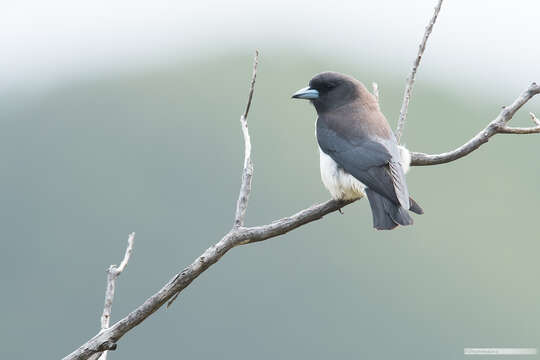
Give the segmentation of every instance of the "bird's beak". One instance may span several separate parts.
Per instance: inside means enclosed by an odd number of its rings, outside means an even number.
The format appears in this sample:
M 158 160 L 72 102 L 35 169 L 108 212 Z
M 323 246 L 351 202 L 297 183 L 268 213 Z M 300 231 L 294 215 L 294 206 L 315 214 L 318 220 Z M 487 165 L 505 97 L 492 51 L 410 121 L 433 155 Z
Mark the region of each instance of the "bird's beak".
M 292 98 L 303 99 L 310 99 L 310 100 L 319 98 L 319 92 L 315 89 L 313 89 L 309 87 L 306 87 L 299 90 L 292 95 Z

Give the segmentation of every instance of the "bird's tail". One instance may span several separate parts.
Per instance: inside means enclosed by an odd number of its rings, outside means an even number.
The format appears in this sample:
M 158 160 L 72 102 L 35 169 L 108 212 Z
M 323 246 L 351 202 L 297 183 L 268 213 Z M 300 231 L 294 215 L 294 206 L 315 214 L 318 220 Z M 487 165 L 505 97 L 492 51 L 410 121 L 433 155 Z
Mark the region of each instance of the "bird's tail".
M 413 224 L 413 220 L 408 211 L 408 210 L 399 205 L 394 203 L 383 196 L 367 188 L 365 189 L 372 212 L 374 229 L 383 230 L 389 230 L 401 225 L 409 225 Z M 423 210 L 414 200 L 410 199 L 410 210 L 418 214 L 422 214 Z

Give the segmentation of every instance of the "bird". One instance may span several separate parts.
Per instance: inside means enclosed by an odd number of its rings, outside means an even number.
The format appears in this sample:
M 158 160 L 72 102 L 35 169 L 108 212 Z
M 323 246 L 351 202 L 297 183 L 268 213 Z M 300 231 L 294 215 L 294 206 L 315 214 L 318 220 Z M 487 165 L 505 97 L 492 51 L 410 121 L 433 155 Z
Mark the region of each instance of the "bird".
M 410 225 L 414 223 L 409 211 L 423 215 L 423 209 L 410 197 L 404 174 L 409 170 L 411 159 L 410 152 L 403 146 L 398 145 L 394 134 L 380 108 L 378 101 L 358 79 L 341 73 L 328 71 L 317 74 L 309 82 L 309 86 L 299 90 L 292 95 L 292 99 L 307 99 L 313 104 L 317 113 L 316 128 L 316 136 L 319 147 L 321 180 L 334 200 L 349 200 L 367 197 L 371 208 L 374 228 L 378 230 L 391 230 L 400 225 Z

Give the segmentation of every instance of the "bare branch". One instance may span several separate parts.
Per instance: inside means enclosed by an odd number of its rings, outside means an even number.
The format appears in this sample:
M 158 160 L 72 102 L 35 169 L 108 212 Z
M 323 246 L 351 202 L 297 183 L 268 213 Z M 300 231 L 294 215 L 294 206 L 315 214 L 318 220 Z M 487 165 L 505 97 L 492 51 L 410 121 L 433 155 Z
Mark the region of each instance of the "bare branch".
M 133 232 L 128 235 L 128 244 L 125 253 L 124 257 L 119 266 L 114 265 L 110 265 L 107 271 L 107 285 L 105 299 L 104 310 L 101 319 L 101 328 L 104 329 L 108 328 L 110 323 L 110 317 L 115 291 L 115 286 L 116 280 L 126 267 L 128 263 L 132 253 L 134 241 L 135 233 Z
M 101 319 L 101 329 L 102 331 L 109 328 L 112 306 L 114 298 L 116 281 L 119 276 L 125 269 L 132 254 L 135 235 L 134 231 L 128 235 L 128 243 L 124 257 L 119 266 L 114 265 L 110 265 L 107 271 L 107 284 L 105 296 L 104 310 Z M 101 353 L 96 353 L 91 357 L 94 359 L 106 360 L 108 351 L 106 350 Z
M 533 134 L 540 133 L 540 126 L 536 126 L 527 128 L 521 127 L 507 127 L 501 128 L 498 132 L 502 134 Z
M 250 84 L 250 89 L 248 95 L 248 99 L 245 110 L 243 116 L 246 120 L 247 119 L 251 104 L 254 92 L 254 88 L 256 79 L 258 62 L 259 52 L 258 50 L 255 50 L 254 60 L 253 65 L 253 69 L 252 76 Z
M 534 113 L 530 112 L 531 119 L 535 124 L 535 126 L 531 127 L 510 127 L 506 126 L 502 127 L 499 131 L 499 133 L 508 134 L 532 134 L 539 133 L 540 131 L 540 120 L 537 119 Z
M 259 53 L 256 49 L 254 58 L 253 69 L 247 104 L 244 113 L 240 119 L 241 126 L 244 139 L 244 147 L 245 151 L 244 160 L 240 190 L 237 202 L 236 212 L 235 216 L 234 227 L 240 227 L 244 225 L 245 218 L 251 189 L 251 184 L 253 173 L 253 165 L 251 157 L 251 142 L 248 129 L 247 118 L 250 108 L 253 96 L 257 72 L 258 60 Z
M 128 245 L 125 252 L 124 257 L 120 264 L 116 270 L 117 274 L 117 277 L 124 271 L 130 259 L 133 249 L 135 234 L 134 232 L 133 232 L 129 234 L 128 239 Z
M 357 200 L 329 200 L 329 201 L 309 207 L 289 217 L 283 218 L 266 225 L 247 228 L 244 230 L 245 234 L 245 239 L 241 240 L 241 244 L 248 244 L 263 241 L 278 236 L 282 235 L 308 223 L 321 219 L 326 215 L 333 212 L 341 210 L 344 207 L 356 201 Z
M 250 89 L 248 94 L 248 98 L 245 110 L 243 114 L 240 118 L 241 127 L 244 140 L 244 159 L 241 182 L 237 203 L 234 222 L 232 232 L 244 225 L 248 204 L 253 174 L 253 165 L 251 157 L 251 140 L 248 128 L 247 117 L 250 109 L 253 96 L 257 72 L 259 51 L 257 49 L 254 56 L 253 69 L 250 84 Z M 179 295 L 179 291 L 167 302 L 167 307 L 171 306 Z
M 540 133 L 540 122 L 532 113 L 530 114 L 535 126 L 528 128 L 518 128 L 508 127 L 507 124 L 518 110 L 533 97 L 540 93 L 540 86 L 533 82 L 510 106 L 504 107 L 500 114 L 481 131 L 470 140 L 456 149 L 452 151 L 440 154 L 431 155 L 415 152 L 411 152 L 412 158 L 411 166 L 419 166 L 434 165 L 451 162 L 467 155 L 478 148 L 489 140 L 494 134 L 529 134 Z
M 266 240 L 286 233 L 310 222 L 315 221 L 353 202 L 354 201 L 341 201 L 331 200 L 303 210 L 289 217 L 284 218 L 267 225 L 249 228 L 240 228 L 234 229 L 223 237 L 219 242 L 209 248 L 190 265 L 176 275 L 156 293 L 121 320 L 99 333 L 72 353 L 65 357 L 64 360 L 87 359 L 95 353 L 116 347 L 116 343 L 121 337 L 148 317 L 179 293 L 208 268 L 215 263 L 226 253 L 235 246 Z
M 404 128 L 408 110 L 409 103 L 415 80 L 416 73 L 425 50 L 427 41 L 433 29 L 442 5 L 443 0 L 439 0 L 434 10 L 434 13 L 426 29 L 422 40 L 410 74 L 407 80 L 406 88 L 404 92 L 403 101 L 397 126 L 396 137 L 398 144 L 400 143 Z
M 372 85 L 373 90 L 373 94 L 375 97 L 377 102 L 379 102 L 379 91 L 378 84 L 375 82 L 373 82 Z

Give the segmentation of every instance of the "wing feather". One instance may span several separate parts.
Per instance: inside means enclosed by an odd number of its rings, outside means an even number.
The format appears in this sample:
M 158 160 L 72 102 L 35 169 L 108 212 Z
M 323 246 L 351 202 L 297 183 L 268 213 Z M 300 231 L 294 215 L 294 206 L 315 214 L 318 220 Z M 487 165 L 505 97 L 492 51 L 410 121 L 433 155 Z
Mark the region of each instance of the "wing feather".
M 381 139 L 376 141 L 365 136 L 358 136 L 351 139 L 345 139 L 330 128 L 323 121 L 317 120 L 317 138 L 320 148 L 345 170 L 368 187 L 395 203 L 401 205 L 406 209 L 410 209 L 409 196 L 402 167 L 399 161 L 399 151 L 394 141 Z

